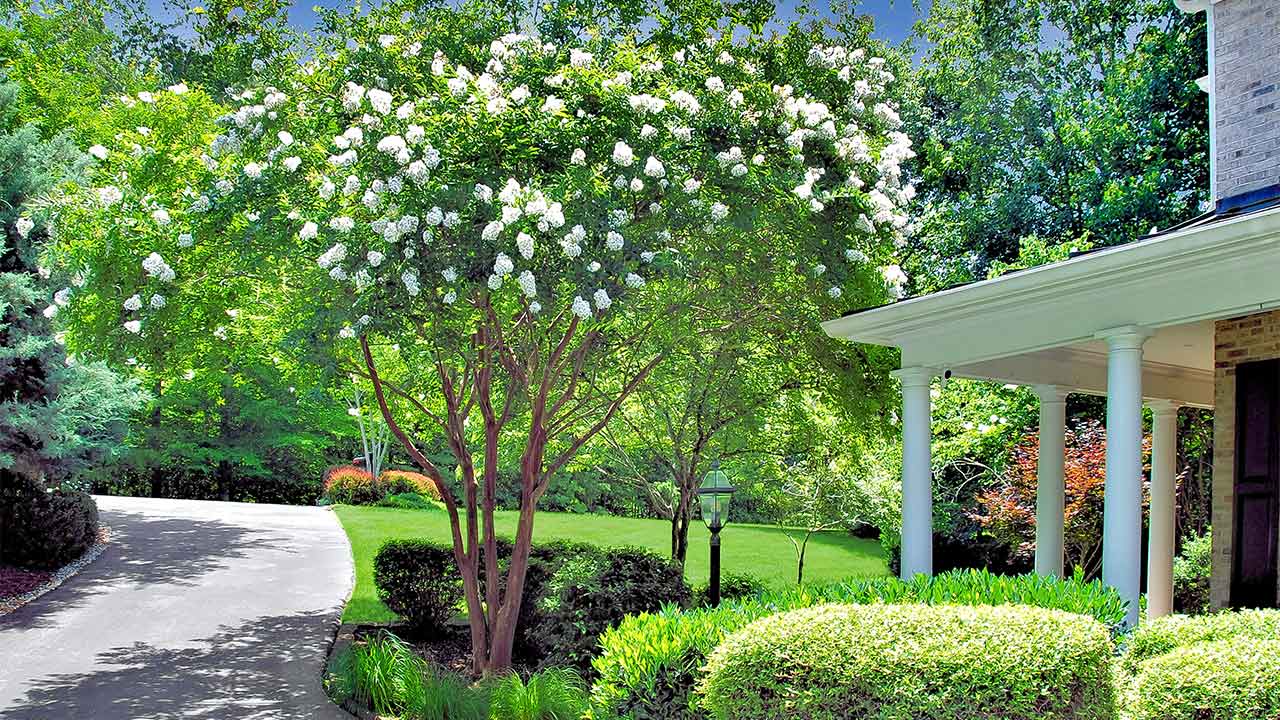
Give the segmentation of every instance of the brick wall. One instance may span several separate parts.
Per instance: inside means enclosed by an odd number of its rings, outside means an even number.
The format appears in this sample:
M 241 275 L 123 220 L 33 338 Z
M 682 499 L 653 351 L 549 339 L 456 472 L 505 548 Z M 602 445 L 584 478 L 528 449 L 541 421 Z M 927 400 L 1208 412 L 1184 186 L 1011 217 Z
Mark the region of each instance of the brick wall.
M 1234 511 L 1235 432 L 1236 402 L 1235 367 L 1241 363 L 1280 357 L 1280 310 L 1217 321 L 1215 329 L 1215 405 L 1214 412 L 1213 525 L 1213 568 L 1211 586 L 1211 600 L 1214 607 L 1226 607 L 1229 603 L 1231 579 Z
M 1216 195 L 1225 198 L 1280 183 L 1280 30 L 1280 3 L 1276 0 L 1223 0 L 1211 6 L 1213 14 L 1216 133 Z

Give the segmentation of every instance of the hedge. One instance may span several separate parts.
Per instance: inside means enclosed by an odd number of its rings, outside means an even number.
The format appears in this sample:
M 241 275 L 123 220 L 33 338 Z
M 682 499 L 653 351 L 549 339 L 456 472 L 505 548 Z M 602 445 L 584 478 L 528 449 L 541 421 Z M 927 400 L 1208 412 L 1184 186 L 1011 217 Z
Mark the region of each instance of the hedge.
M 827 605 L 787 612 L 757 620 L 727 637 L 710 656 L 698 689 L 705 708 L 719 720 L 777 720 L 800 717 L 815 720 L 926 718 L 930 720 L 1102 720 L 1116 717 L 1111 671 L 1113 645 L 1106 627 L 1089 617 L 1058 611 L 1022 606 Z
M 1273 637 L 1265 640 L 1243 636 L 1230 639 L 1196 643 L 1143 661 L 1133 684 L 1130 706 L 1131 720 L 1273 720 L 1280 717 L 1280 639 Z
M 1143 661 L 1195 644 L 1242 637 L 1261 640 L 1280 639 L 1280 610 L 1245 610 L 1200 616 L 1172 615 L 1150 620 L 1141 624 L 1128 640 L 1121 661 L 1121 669 L 1132 676 L 1138 672 Z
M 1030 574 L 1012 577 L 994 575 L 983 570 L 953 571 L 930 578 L 922 576 L 906 583 L 895 578 L 862 579 L 762 593 L 757 598 L 727 603 L 716 609 L 685 611 L 670 607 L 659 613 L 634 615 L 600 637 L 601 648 L 592 666 L 598 678 L 592 690 L 596 703 L 612 712 L 642 720 L 665 718 L 703 718 L 707 715 L 698 709 L 692 691 L 698 674 L 711 650 L 728 634 L 757 619 L 774 613 L 829 602 L 861 604 L 918 602 L 928 604 L 1027 604 L 1089 615 L 1110 628 L 1119 628 L 1127 606 L 1113 590 L 1095 582 L 1084 583 L 1078 579 L 1057 580 Z

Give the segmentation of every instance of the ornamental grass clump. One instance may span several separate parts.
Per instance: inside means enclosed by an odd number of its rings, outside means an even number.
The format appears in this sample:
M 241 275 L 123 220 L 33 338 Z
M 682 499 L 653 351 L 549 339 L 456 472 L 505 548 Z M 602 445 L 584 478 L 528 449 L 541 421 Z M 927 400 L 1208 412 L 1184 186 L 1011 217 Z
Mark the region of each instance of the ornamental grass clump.
M 1116 717 L 1111 668 L 1113 645 L 1106 628 L 1091 618 L 1059 611 L 1020 606 L 822 605 L 761 618 L 727 637 L 710 656 L 698 688 L 703 708 L 719 720 L 778 720 L 801 717 L 810 720 L 898 720 L 904 718 L 936 720 L 1108 720 Z

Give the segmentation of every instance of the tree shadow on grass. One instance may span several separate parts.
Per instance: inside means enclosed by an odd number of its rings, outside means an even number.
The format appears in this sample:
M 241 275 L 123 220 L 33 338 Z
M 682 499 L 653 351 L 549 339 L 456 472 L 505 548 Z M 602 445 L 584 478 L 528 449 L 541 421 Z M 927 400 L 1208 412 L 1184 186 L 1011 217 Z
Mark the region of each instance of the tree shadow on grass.
M 320 673 L 338 621 L 331 611 L 318 611 L 259 618 L 234 627 L 224 626 L 212 636 L 188 643 L 186 647 L 158 647 L 142 642 L 101 652 L 96 659 L 100 669 L 85 673 L 54 675 L 45 678 L 20 701 L 2 712 L 6 720 L 48 720 L 54 718 L 92 718 L 96 720 L 123 720 L 194 717 L 221 720 L 324 720 L 348 717 L 329 701 L 322 688 Z
M 246 557 L 246 550 L 268 548 L 282 552 L 295 552 L 284 538 L 272 532 L 210 519 L 159 517 L 124 511 L 103 512 L 103 521 L 111 530 L 110 541 L 101 556 L 57 589 L 8 615 L 0 616 L 0 631 L 10 628 L 48 627 L 56 614 L 81 605 L 89 598 L 121 584 L 197 586 L 204 574 L 228 567 L 233 561 Z

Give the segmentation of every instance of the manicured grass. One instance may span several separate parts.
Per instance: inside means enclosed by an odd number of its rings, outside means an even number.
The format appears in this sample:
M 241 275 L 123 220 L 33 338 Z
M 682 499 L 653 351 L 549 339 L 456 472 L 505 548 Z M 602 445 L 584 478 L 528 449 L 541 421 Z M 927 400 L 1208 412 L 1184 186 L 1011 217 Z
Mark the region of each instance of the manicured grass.
M 345 621 L 362 623 L 390 621 L 397 617 L 378 600 L 373 581 L 373 558 L 380 546 L 389 539 L 423 537 L 449 543 L 450 535 L 446 512 L 367 507 L 337 506 L 336 511 L 350 539 L 356 566 L 356 585 L 343 617 Z M 605 546 L 634 545 L 648 547 L 666 557 L 670 551 L 670 524 L 661 520 L 540 512 L 535 519 L 535 542 L 558 539 L 582 541 Z M 778 527 L 732 524 L 722 531 L 722 571 L 751 574 L 780 587 L 794 582 L 796 562 L 792 544 Z M 887 562 L 878 541 L 850 537 L 842 532 L 828 532 L 811 538 L 806 556 L 805 582 L 827 581 L 854 576 L 887 575 Z M 701 523 L 691 527 L 686 576 L 692 586 L 706 583 L 709 571 L 708 531 Z M 510 537 L 514 532 L 516 512 L 498 512 L 496 519 L 499 534 Z

